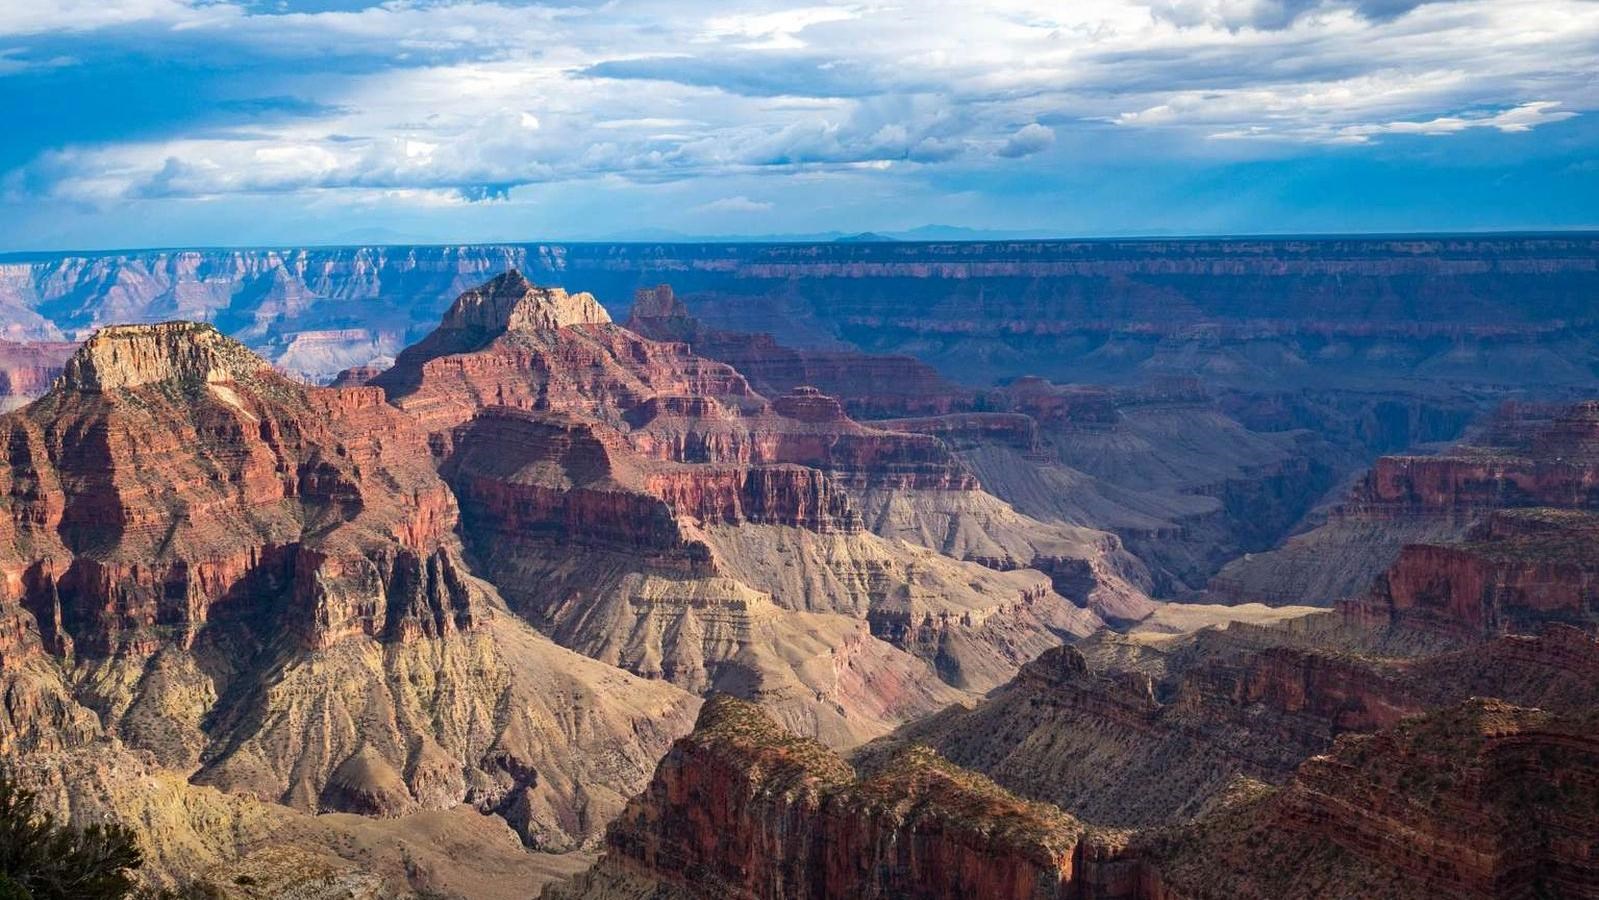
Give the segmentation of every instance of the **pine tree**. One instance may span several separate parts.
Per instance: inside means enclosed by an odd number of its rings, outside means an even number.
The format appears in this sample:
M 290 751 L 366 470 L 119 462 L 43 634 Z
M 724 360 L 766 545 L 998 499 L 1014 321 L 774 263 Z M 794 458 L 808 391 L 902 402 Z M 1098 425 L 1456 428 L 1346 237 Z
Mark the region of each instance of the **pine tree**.
M 129 896 L 135 887 L 133 874 L 144 861 L 130 830 L 117 824 L 93 825 L 80 829 L 57 824 L 53 815 L 39 807 L 36 794 L 21 787 L 8 773 L 0 770 L 0 900 L 120 900 Z

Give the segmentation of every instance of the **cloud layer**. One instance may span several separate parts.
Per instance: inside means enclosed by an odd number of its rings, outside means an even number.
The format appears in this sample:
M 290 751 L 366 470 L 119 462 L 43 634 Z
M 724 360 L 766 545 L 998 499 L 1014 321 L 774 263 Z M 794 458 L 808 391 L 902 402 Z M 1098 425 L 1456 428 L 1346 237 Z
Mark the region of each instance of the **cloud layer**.
M 1590 0 L 1040 0 L 715 4 L 715 11 L 667 0 L 554 5 L 489 2 L 319 0 L 71 0 L 34 4 L 0 1 L 0 112 L 13 126 L 0 142 L 0 193 L 14 223 L 0 241 L 16 246 L 43 239 L 137 242 L 139 222 L 214 223 L 221 242 L 246 241 L 275 202 L 285 232 L 308 210 L 335 210 L 340 228 L 396 218 L 441 239 L 474 209 L 496 227 L 575 236 L 650 227 L 691 231 L 812 229 L 847 211 L 850 231 L 882 196 L 874 229 L 958 215 L 985 225 L 1090 230 L 1138 226 L 1109 216 L 1050 222 L 1012 202 L 1017 191 L 1075 191 L 1072 173 L 1093 170 L 1202 197 L 1206 178 L 1262 166 L 1303 176 L 1321 166 L 1450 168 L 1467 141 L 1474 161 L 1547 177 L 1596 154 L 1583 120 L 1598 102 L 1599 4 Z M 598 218 L 570 221 L 600 193 L 624 200 Z M 1548 131 L 1563 141 L 1555 160 L 1538 136 Z

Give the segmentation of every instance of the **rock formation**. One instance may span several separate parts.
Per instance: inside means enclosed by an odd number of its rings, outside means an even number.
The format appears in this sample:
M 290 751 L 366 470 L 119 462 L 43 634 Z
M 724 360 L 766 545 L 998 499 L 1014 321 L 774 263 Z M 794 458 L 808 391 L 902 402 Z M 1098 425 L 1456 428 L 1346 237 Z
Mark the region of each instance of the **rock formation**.
M 1136 635 L 1101 634 L 1076 647 L 1058 648 L 1025 666 L 1015 679 L 970 709 L 956 707 L 902 727 L 893 735 L 859 750 L 856 758 L 869 766 L 909 742 L 927 744 L 957 764 L 979 771 L 1022 796 L 1059 805 L 1088 823 L 1112 828 L 1179 824 L 1209 808 L 1240 777 L 1273 784 L 1284 783 L 1308 757 L 1327 751 L 1340 735 L 1390 729 L 1409 716 L 1453 706 L 1478 695 L 1578 716 L 1599 706 L 1599 693 L 1588 681 L 1599 668 L 1599 643 L 1574 628 L 1555 626 L 1545 634 L 1509 636 L 1455 650 L 1381 655 L 1385 631 L 1344 630 L 1339 616 L 1326 612 L 1280 625 L 1206 629 L 1178 640 L 1151 644 Z
M 544 900 L 638 896 L 703 898 L 796 897 L 1061 898 L 1075 897 L 1074 864 L 1087 837 L 1079 823 L 1055 808 L 1018 799 L 982 777 L 956 768 L 923 748 L 909 750 L 878 774 L 860 777 L 849 764 L 819 743 L 786 733 L 752 705 L 720 695 L 708 702 L 692 735 L 678 742 L 663 760 L 648 790 L 633 801 L 608 832 L 603 863 L 571 882 L 545 889 Z
M 1489 700 L 1474 700 L 1370 734 L 1344 736 L 1326 754 L 1309 758 L 1280 788 L 1237 779 L 1191 823 L 1130 833 L 1093 828 L 1048 804 L 1028 802 L 920 747 L 907 748 L 880 768 L 861 773 L 817 743 L 786 733 L 748 704 L 718 697 L 705 707 L 695 731 L 672 748 L 649 786 L 611 827 L 602 860 L 582 875 L 544 889 L 545 900 L 589 900 L 775 897 L 1069 897 L 1090 900 L 1164 900 L 1205 897 L 1285 898 L 1587 896 L 1599 888 L 1592 852 L 1599 748 L 1592 715 L 1564 717 Z
M 670 280 L 710 328 L 772 334 L 782 345 L 912 355 L 967 385 L 1031 374 L 1062 382 L 1126 382 L 1154 374 L 1197 374 L 1248 387 L 1341 384 L 1362 391 L 1387 378 L 1439 384 L 1599 387 L 1589 366 L 1595 345 L 1585 300 L 1593 294 L 1599 250 L 1591 236 L 1460 236 L 1439 238 L 930 243 L 508 245 L 177 251 L 77 255 L 0 263 L 0 307 L 13 327 L 7 340 L 80 338 L 99 325 L 175 316 L 213 322 L 258 350 L 284 346 L 284 334 L 360 328 L 407 343 L 426 333 L 458 294 L 511 267 L 537 280 L 587 285 L 612 310 L 624 310 L 637 287 Z M 332 361 L 323 378 L 361 360 Z
M 1135 851 L 1157 874 L 1161 896 L 1303 897 L 1438 897 L 1486 898 L 1591 895 L 1599 891 L 1599 870 L 1592 855 L 1599 749 L 1592 715 L 1560 717 L 1491 700 L 1473 700 L 1379 733 L 1341 738 L 1330 753 L 1309 759 L 1281 790 L 1243 788 L 1216 812 L 1192 827 L 1156 837 Z
M 1592 631 L 1599 630 L 1599 607 L 1595 600 L 1599 584 L 1599 517 L 1592 512 L 1564 509 L 1533 508 L 1495 511 L 1458 542 L 1405 545 L 1394 563 L 1366 593 L 1342 605 L 1348 613 L 1372 625 L 1391 625 L 1471 639 L 1537 631 L 1549 623 L 1565 623 Z
M 908 355 L 878 355 L 840 349 L 795 348 L 783 345 L 769 334 L 709 329 L 692 316 L 668 284 L 637 291 L 626 327 L 651 339 L 688 343 L 697 355 L 727 363 L 746 376 L 758 391 L 773 396 L 812 386 L 838 399 L 851 416 L 862 419 L 934 415 L 939 416 L 972 409 L 978 403 L 976 392 L 947 380 L 927 365 Z
M 514 271 L 462 297 L 433 334 L 400 355 L 394 367 L 370 381 L 427 429 L 442 472 L 461 498 L 470 547 L 516 609 L 564 644 L 624 668 L 700 691 L 716 688 L 761 697 L 787 724 L 837 743 L 853 743 L 954 698 L 953 690 L 985 690 L 1008 679 L 1018 665 L 1067 636 L 1087 634 L 1099 621 L 1052 589 L 1057 582 L 1081 603 L 1141 612 L 1137 568 L 1109 535 L 1031 522 L 985 493 L 942 441 L 930 435 L 868 427 L 852 420 L 834 398 L 806 385 L 767 399 L 730 366 L 698 356 L 684 343 L 652 341 L 610 322 L 592 302 L 533 286 Z M 1060 577 L 1026 568 L 1046 559 Z M 659 292 L 651 302 L 671 308 L 671 297 Z
M 1592 716 L 1599 707 L 1598 564 L 1599 404 L 1546 401 L 1591 386 L 1599 338 L 1570 297 L 1593 280 L 1594 242 L 1576 238 L 1387 241 L 728 247 L 543 247 L 138 254 L 0 266 L 0 310 L 15 312 L 10 337 L 85 338 L 91 326 L 173 310 L 215 322 L 102 327 L 77 350 L 0 347 L 10 395 L 38 400 L 0 418 L 7 451 L 0 477 L 0 750 L 68 818 L 140 821 L 156 884 L 197 874 L 235 896 L 293 894 L 311 877 L 333 892 L 524 895 L 588 859 L 528 863 L 520 847 L 583 853 L 604 836 L 605 858 L 552 897 L 966 896 L 1096 898 L 1582 895 L 1595 892 Z M 1511 390 L 1527 392 L 1439 454 L 1417 453 Z M 1214 602 L 1310 600 L 1337 610 L 1158 603 L 1205 587 Z M 534 285 L 516 267 L 593 288 L 593 295 Z M 1368 301 L 1391 294 L 1411 298 L 1401 319 Z M 600 301 L 634 296 L 625 328 Z M 470 844 L 481 872 L 451 863 Z
M 1427 557 L 1443 564 L 1446 546 L 1502 543 L 1506 551 L 1517 541 L 1530 550 L 1529 537 L 1511 537 L 1538 518 L 1545 523 L 1536 532 L 1551 537 L 1564 522 L 1581 532 L 1583 517 L 1528 513 L 1500 519 L 1497 527 L 1488 522 L 1496 511 L 1538 508 L 1587 512 L 1599 506 L 1595 485 L 1599 475 L 1599 404 L 1588 402 L 1559 407 L 1507 404 L 1459 444 L 1435 455 L 1388 456 L 1378 459 L 1323 525 L 1294 537 L 1277 550 L 1228 564 L 1210 584 L 1214 597 L 1277 603 L 1309 602 L 1324 605 L 1357 597 L 1392 564 L 1401 563 L 1400 588 L 1426 577 Z M 1403 550 L 1412 544 L 1435 549 Z M 1482 540 L 1468 537 L 1476 527 Z M 1567 542 L 1580 544 L 1580 534 Z M 1570 562 L 1573 552 L 1561 554 Z
M 592 838 L 691 715 L 695 700 L 663 684 L 639 680 L 557 647 L 506 612 L 496 592 L 473 576 L 455 536 L 457 503 L 432 467 L 424 435 L 375 388 L 325 389 L 301 387 L 207 324 L 169 323 L 104 329 L 80 348 L 48 395 L 0 420 L 8 452 L 0 483 L 13 514 L 0 524 L 0 678 L 0 745 L 8 754 L 65 751 L 117 739 L 190 780 L 309 811 L 345 810 L 384 817 L 467 804 L 505 816 L 529 844 L 561 850 Z

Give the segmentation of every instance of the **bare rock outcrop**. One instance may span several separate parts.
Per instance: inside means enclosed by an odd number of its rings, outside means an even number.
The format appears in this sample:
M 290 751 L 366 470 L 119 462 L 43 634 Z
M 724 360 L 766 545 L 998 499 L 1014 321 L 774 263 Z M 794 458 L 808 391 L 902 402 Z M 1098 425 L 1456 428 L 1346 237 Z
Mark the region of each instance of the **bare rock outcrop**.
M 508 275 L 462 298 L 440 327 L 370 383 L 421 423 L 446 478 L 462 499 L 470 548 L 516 609 L 565 644 L 632 670 L 701 691 L 716 687 L 766 699 L 789 724 L 812 722 L 830 739 L 853 744 L 965 690 L 987 690 L 1042 650 L 1097 627 L 1096 602 L 1146 603 L 1131 565 L 1108 536 L 1043 527 L 1038 539 L 1021 538 L 1035 525 L 988 495 L 942 441 L 931 435 L 870 427 L 852 420 L 834 397 L 804 385 L 767 399 L 733 367 L 701 356 L 683 342 L 652 340 L 588 314 L 557 322 L 515 314 L 516 304 L 546 302 L 518 276 Z M 830 622 L 822 632 L 843 635 L 864 623 L 877 647 L 870 652 L 829 653 L 830 660 L 799 657 L 820 616 Z M 916 667 L 936 676 L 926 688 L 886 690 L 884 704 L 851 685 L 914 683 Z M 1024 568 L 1037 559 L 1050 559 L 1088 611 L 1055 592 L 1050 576 Z M 659 289 L 644 299 L 644 310 L 676 315 L 676 300 Z M 960 548 L 930 535 L 962 534 Z
M 719 695 L 707 704 L 692 735 L 677 743 L 661 764 L 649 789 L 634 801 L 608 832 L 605 857 L 594 871 L 544 890 L 545 899 L 608 897 L 615 884 L 628 882 L 661 892 L 637 896 L 692 896 L 702 898 L 803 897 L 1058 898 L 1075 897 L 1074 862 L 1087 838 L 1081 825 L 1058 809 L 1018 799 L 982 777 L 958 769 L 922 747 L 905 752 L 887 770 L 863 777 L 823 745 L 785 732 L 750 704 Z
M 308 811 L 349 810 L 388 817 L 467 804 L 505 816 L 530 844 L 560 850 L 593 838 L 692 713 L 696 700 L 666 685 L 635 679 L 554 645 L 505 610 L 496 592 L 473 575 L 456 536 L 457 502 L 433 467 L 424 434 L 374 388 L 312 389 L 287 379 L 206 324 L 167 323 L 111 329 L 86 341 L 49 394 L 0 420 L 9 451 L 0 484 L 14 514 L 0 525 L 0 744 L 17 753 L 64 751 L 113 736 L 195 781 Z

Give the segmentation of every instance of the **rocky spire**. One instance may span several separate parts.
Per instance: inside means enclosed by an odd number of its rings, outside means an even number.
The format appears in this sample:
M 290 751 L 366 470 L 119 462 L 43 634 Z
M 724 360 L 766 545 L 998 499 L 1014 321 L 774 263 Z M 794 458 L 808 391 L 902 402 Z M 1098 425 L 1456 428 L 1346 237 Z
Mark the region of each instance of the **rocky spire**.
M 481 286 L 462 294 L 444 316 L 441 327 L 445 329 L 498 332 L 552 330 L 571 325 L 607 323 L 612 320 L 602 305 L 589 293 L 570 294 L 562 288 L 546 288 L 533 285 L 518 270 L 512 269 Z
M 226 383 L 270 369 L 269 364 L 209 324 L 176 321 L 154 324 L 112 326 L 101 329 L 89 338 L 66 365 L 59 384 L 67 388 L 90 393 L 132 388 L 162 382 L 187 384 Z

